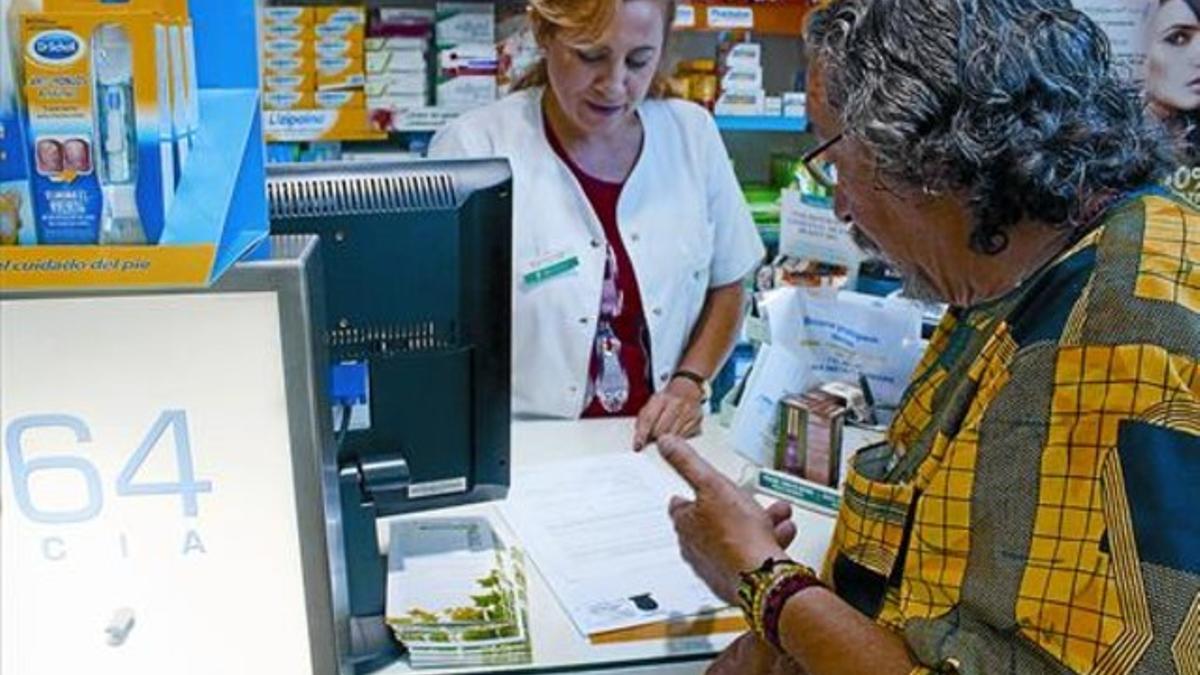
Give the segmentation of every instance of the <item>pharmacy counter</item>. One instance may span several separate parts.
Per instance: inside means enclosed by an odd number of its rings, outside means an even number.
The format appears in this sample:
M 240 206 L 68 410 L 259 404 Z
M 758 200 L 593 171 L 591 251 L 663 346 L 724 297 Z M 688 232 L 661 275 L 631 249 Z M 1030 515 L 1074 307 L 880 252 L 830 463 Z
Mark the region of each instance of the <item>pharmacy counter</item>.
M 593 644 L 577 631 L 532 560 L 529 576 L 530 623 L 534 660 L 532 664 L 502 668 L 493 666 L 474 670 L 412 670 L 401 662 L 381 672 L 390 674 L 412 672 L 438 673 L 529 672 L 616 672 L 636 674 L 680 675 L 702 673 L 713 656 L 738 637 L 736 632 L 665 639 L 661 638 L 608 644 Z M 512 442 L 513 464 L 513 494 L 520 494 L 522 471 L 557 459 L 631 452 L 633 419 L 568 422 L 522 422 L 514 424 Z M 818 567 L 832 533 L 834 520 L 828 516 L 797 508 L 794 517 L 800 533 L 788 553 L 806 563 Z M 751 466 L 730 448 L 726 431 L 710 420 L 703 435 L 692 442 L 705 458 L 736 481 L 752 476 Z M 496 504 L 483 504 L 423 513 L 419 515 L 486 515 L 494 522 L 503 522 Z M 732 609 L 721 616 L 738 616 Z

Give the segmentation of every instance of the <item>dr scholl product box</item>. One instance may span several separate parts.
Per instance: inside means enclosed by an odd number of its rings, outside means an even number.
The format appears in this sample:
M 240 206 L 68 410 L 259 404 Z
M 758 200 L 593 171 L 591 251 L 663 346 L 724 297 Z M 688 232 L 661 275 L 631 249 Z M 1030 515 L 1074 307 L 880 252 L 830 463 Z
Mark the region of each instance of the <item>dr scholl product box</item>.
M 156 14 L 159 26 L 155 29 L 161 56 L 162 39 L 166 38 L 170 67 L 169 87 L 172 113 L 172 137 L 174 144 L 174 170 L 176 185 L 185 168 L 199 127 L 199 96 L 197 90 L 197 73 L 195 65 L 194 32 L 187 0 L 42 0 L 42 11 L 55 14 L 75 12 L 148 12 Z
M 111 9 L 107 11 L 47 11 L 21 15 L 21 38 L 32 200 L 38 244 L 125 245 L 156 243 L 161 234 L 174 192 L 176 152 L 173 136 L 172 75 L 167 24 L 159 13 Z

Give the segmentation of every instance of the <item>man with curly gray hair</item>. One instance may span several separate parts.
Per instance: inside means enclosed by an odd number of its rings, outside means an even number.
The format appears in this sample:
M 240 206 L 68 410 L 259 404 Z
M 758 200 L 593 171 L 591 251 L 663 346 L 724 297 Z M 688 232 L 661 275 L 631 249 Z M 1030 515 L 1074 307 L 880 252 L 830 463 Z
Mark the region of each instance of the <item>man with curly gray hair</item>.
M 821 143 L 806 159 L 816 177 L 835 188 L 835 211 L 861 242 L 900 268 L 910 292 L 950 303 L 883 443 L 858 451 L 849 470 L 830 552 L 820 574 L 787 558 L 785 550 L 796 533 L 786 507 L 761 508 L 679 439 L 663 439 L 659 450 L 696 491 L 694 500 L 674 498 L 670 506 L 684 556 L 716 593 L 742 606 L 752 630 L 712 665 L 713 673 L 1200 673 L 1200 355 L 1200 213 L 1159 186 L 1172 154 L 1166 136 L 1135 89 L 1113 71 L 1106 36 L 1066 0 L 836 0 L 814 11 L 808 31 L 810 117 Z

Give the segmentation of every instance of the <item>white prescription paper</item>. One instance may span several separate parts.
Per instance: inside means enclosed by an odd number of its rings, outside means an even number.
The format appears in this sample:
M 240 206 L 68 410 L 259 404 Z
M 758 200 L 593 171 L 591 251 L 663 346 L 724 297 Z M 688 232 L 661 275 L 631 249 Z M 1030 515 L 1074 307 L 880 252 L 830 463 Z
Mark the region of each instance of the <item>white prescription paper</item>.
M 555 462 L 523 471 L 516 477 L 508 500 L 500 505 L 501 512 L 579 631 L 586 635 L 711 612 L 728 606 L 711 593 L 683 560 L 667 509 L 671 494 L 692 497 L 692 492 L 658 457 L 651 454 L 624 453 Z

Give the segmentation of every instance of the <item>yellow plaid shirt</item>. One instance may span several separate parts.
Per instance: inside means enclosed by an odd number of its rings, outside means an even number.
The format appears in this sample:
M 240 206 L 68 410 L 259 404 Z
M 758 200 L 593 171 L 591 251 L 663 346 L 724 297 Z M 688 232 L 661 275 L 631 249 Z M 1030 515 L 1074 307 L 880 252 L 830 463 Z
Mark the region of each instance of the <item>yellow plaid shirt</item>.
M 1174 673 L 1200 675 L 1200 344 L 1200 213 L 1172 194 L 1148 191 L 1111 208 L 1100 227 L 1039 275 L 1008 296 L 980 307 L 950 312 L 935 334 L 883 444 L 859 452 L 850 471 L 825 575 L 843 598 L 881 623 L 902 633 L 922 672 L 1003 673 Z

